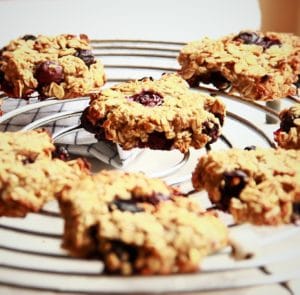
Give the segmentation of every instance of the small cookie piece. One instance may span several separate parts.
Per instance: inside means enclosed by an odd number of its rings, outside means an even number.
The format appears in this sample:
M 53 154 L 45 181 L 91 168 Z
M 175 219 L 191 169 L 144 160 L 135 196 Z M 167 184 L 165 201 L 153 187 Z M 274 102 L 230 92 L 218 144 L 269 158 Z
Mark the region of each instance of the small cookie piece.
M 300 104 L 296 104 L 291 107 L 280 112 L 279 116 L 281 121 L 280 126 L 278 130 L 274 132 L 274 138 L 277 143 L 281 147 L 285 149 L 300 149 Z
M 201 158 L 193 173 L 192 179 L 193 185 L 196 190 L 206 189 L 212 202 L 222 209 L 231 213 L 237 223 L 249 222 L 260 225 L 262 224 L 275 225 L 292 222 L 293 204 L 300 201 L 300 151 L 294 150 L 287 150 L 267 148 L 257 148 L 248 150 L 232 149 L 225 151 L 218 151 L 210 152 Z
M 73 255 L 86 257 L 95 256 L 100 257 L 104 262 L 106 272 L 125 275 L 138 273 L 146 275 L 191 272 L 196 271 L 203 257 L 224 247 L 227 243 L 228 232 L 226 226 L 216 217 L 211 213 L 204 213 L 196 202 L 181 195 L 177 189 L 167 186 L 162 180 L 146 178 L 142 173 L 128 173 L 117 171 L 102 171 L 98 174 L 83 179 L 74 186 L 64 189 L 59 200 L 61 209 L 65 222 L 63 246 L 70 251 Z
M 29 212 L 35 212 L 40 210 L 44 203 L 54 198 L 62 190 L 64 186 L 70 185 L 75 182 L 81 177 L 89 173 L 88 165 L 81 159 L 65 162 L 59 159 L 52 159 L 52 153 L 56 150 L 48 133 L 42 130 L 36 130 L 25 132 L 12 132 L 0 133 L 0 216 L 23 217 Z
M 87 36 L 82 34 L 78 37 L 74 35 L 61 34 L 57 36 L 27 35 L 12 41 L 0 51 L 0 88 L 9 96 L 19 98 L 29 98 L 32 93 L 37 91 L 42 98 L 50 97 L 54 97 L 59 99 L 72 98 L 86 95 L 99 89 L 105 82 L 105 78 L 103 66 L 100 61 L 96 59 L 91 50 L 91 47 Z
M 91 97 L 90 105 L 85 111 L 82 117 L 82 125 L 89 131 L 96 134 L 96 138 L 110 140 L 121 145 L 123 149 L 128 150 L 137 147 L 165 150 L 178 149 L 185 154 L 190 147 L 200 148 L 207 144 L 216 141 L 220 134 L 225 114 L 225 105 L 217 98 L 191 91 L 185 81 L 176 74 L 165 74 L 158 80 L 148 78 L 122 83 Z
M 268 33 L 245 31 L 235 35 L 229 35 L 217 40 L 213 40 L 209 38 L 191 42 L 182 48 L 178 60 L 182 68 L 179 72 L 191 85 L 196 86 L 200 82 L 207 83 L 211 83 L 219 89 L 224 90 L 230 87 L 230 92 L 241 96 L 251 100 L 270 100 L 296 94 L 297 90 L 297 84 L 300 73 L 300 37 L 290 34 L 267 32 Z

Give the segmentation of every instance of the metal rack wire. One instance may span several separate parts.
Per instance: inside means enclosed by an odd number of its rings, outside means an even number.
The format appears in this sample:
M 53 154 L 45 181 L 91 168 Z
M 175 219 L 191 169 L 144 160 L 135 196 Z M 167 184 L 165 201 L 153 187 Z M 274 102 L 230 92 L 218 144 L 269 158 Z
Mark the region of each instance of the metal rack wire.
M 141 277 L 137 276 L 130 277 L 108 276 L 102 274 L 103 266 L 102 261 L 81 259 L 69 257 L 60 247 L 63 225 L 56 202 L 48 203 L 41 212 L 29 215 L 24 219 L 0 218 L 0 284 L 4 285 L 32 290 L 93 294 L 108 293 L 154 293 L 207 291 L 233 289 L 272 284 L 281 284 L 296 278 L 300 278 L 299 264 L 298 269 L 273 273 L 261 271 L 274 263 L 286 264 L 300 257 L 300 251 L 297 247 L 299 228 L 293 225 L 289 225 L 278 228 L 269 228 L 249 226 L 241 227 L 254 233 L 260 250 L 252 259 L 239 261 L 233 260 L 228 249 L 206 258 L 196 274 L 172 275 L 170 284 L 170 276 Z M 108 78 L 108 86 L 113 83 L 149 76 L 158 77 L 164 72 L 175 72 L 178 68 L 176 57 L 183 43 L 175 42 L 140 40 L 93 40 L 94 50 L 96 54 L 104 63 Z M 246 101 L 239 97 L 218 92 L 214 89 L 199 87 L 199 91 L 219 93 L 228 105 L 227 119 L 222 137 L 213 145 L 206 149 L 241 147 L 249 145 L 248 141 L 242 140 L 239 132 L 247 134 L 246 138 L 262 146 L 274 146 L 273 139 L 262 127 L 266 113 L 277 119 L 279 113 L 264 105 L 256 102 Z M 166 179 L 170 183 L 180 183 L 188 180 L 197 158 L 205 151 L 193 151 Z M 65 101 L 48 100 L 29 104 L 21 101 L 18 108 L 2 115 L 0 123 L 7 122 L 24 113 L 67 102 Z M 27 125 L 22 129 L 32 129 L 57 120 L 63 117 L 80 115 L 81 110 L 47 115 Z M 53 136 L 57 138 L 75 130 L 77 125 L 67 127 Z M 145 151 L 143 156 L 130 166 L 139 166 L 151 151 Z M 248 115 L 251 110 L 260 122 L 250 120 Z M 292 103 L 298 101 L 298 97 L 290 97 L 285 101 Z M 67 101 L 86 101 L 89 98 L 80 98 Z M 206 199 L 205 193 L 199 193 L 199 199 Z M 5 104 L 9 99 L 2 95 Z M 290 240 L 295 240 L 295 245 L 291 244 Z M 158 157 L 160 152 L 154 152 Z

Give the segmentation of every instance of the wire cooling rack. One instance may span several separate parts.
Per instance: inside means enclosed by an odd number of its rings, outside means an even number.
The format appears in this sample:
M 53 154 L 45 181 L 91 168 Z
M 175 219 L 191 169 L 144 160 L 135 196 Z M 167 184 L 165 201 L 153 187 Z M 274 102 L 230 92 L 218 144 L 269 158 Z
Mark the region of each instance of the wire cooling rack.
M 221 252 L 206 258 L 199 268 L 199 272 L 193 274 L 143 277 L 139 276 L 126 277 L 108 276 L 102 273 L 103 265 L 101 261 L 72 258 L 60 248 L 63 229 L 63 224 L 56 202 L 51 202 L 40 213 L 29 214 L 25 219 L 11 218 L 0 218 L 0 284 L 10 287 L 41 291 L 52 291 L 66 293 L 100 294 L 105 293 L 150 293 L 195 292 L 230 290 L 268 285 L 284 288 L 288 293 L 294 294 L 289 284 L 300 278 L 300 270 L 299 228 L 293 224 L 279 227 L 257 227 L 249 225 L 238 226 L 232 223 L 230 216 L 224 216 L 232 235 L 240 231 L 237 237 L 242 246 L 253 252 L 252 258 L 238 261 L 231 257 L 229 248 Z M 228 109 L 222 135 L 216 143 L 201 150 L 191 150 L 189 155 L 181 159 L 176 152 L 165 152 L 145 150 L 124 169 L 131 171 L 142 171 L 153 176 L 158 171 L 171 168 L 175 158 L 179 160 L 180 165 L 170 172 L 163 175 L 165 180 L 171 184 L 181 184 L 183 189 L 190 189 L 189 179 L 199 157 L 209 149 L 226 149 L 234 147 L 243 147 L 254 144 L 260 146 L 274 146 L 272 132 L 279 128 L 275 125 L 265 125 L 266 114 L 276 122 L 279 112 L 261 103 L 246 101 L 237 96 L 220 93 L 212 88 L 200 87 L 196 91 L 219 94 L 224 100 Z M 107 86 L 120 82 L 147 76 L 158 78 L 165 72 L 173 72 L 178 70 L 177 55 L 183 43 L 173 42 L 138 40 L 92 40 L 94 51 L 104 64 L 108 79 Z M 81 101 L 88 103 L 88 97 L 65 101 L 49 100 L 40 102 L 33 99 L 31 104 L 18 100 L 16 109 L 6 113 L 0 118 L 1 122 L 9 122 L 14 118 L 36 110 L 40 111 L 52 106 Z M 44 112 L 45 116 L 34 117 L 33 122 L 18 129 L 31 129 L 51 123 L 57 124 L 60 119 L 80 116 L 81 110 L 63 111 L 55 115 Z M 77 125 L 64 127 L 53 136 L 57 138 L 69 132 L 73 132 Z M 287 106 L 300 100 L 296 97 L 290 97 L 282 101 L 281 106 Z M 197 193 L 196 196 L 209 207 L 206 193 Z M 4 108 L 11 101 L 2 94 Z M 97 163 L 97 170 L 102 169 L 102 164 Z

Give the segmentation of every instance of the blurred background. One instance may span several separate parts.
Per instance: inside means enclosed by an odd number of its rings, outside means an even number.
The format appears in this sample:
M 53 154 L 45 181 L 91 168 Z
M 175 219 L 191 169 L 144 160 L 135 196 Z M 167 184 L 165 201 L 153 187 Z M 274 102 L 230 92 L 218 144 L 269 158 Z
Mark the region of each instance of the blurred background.
M 268 31 L 289 32 L 300 35 L 300 0 L 260 0 L 260 6 L 261 10 L 262 20 L 261 26 L 264 31 Z
M 130 38 L 172 41 L 188 41 L 200 38 L 204 36 L 216 37 L 246 29 L 256 30 L 261 28 L 265 30 L 299 33 L 300 29 L 300 0 L 249 0 L 245 1 L 237 0 L 176 0 L 154 0 L 150 1 L 136 0 L 83 0 L 0 0 L 0 17 L 1 21 L 0 30 L 0 44 L 4 44 L 15 37 L 27 34 L 87 33 L 91 38 L 108 39 Z

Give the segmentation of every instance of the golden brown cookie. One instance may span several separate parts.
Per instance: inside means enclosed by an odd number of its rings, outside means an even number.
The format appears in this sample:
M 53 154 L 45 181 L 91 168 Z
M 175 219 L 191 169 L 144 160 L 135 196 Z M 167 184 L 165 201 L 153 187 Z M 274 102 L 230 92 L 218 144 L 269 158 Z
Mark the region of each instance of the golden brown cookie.
M 55 148 L 48 133 L 42 130 L 34 130 L 36 131 L 18 132 L 10 132 L 0 133 L 0 216 L 13 216 L 20 217 L 24 216 L 29 212 L 35 212 L 41 209 L 44 203 L 52 199 L 66 186 L 70 185 L 84 175 L 88 175 L 89 171 L 87 164 L 81 159 L 65 162 L 52 156 L 55 152 Z
M 50 97 L 54 97 L 59 99 L 72 98 L 86 95 L 94 91 L 98 91 L 105 81 L 105 76 L 103 66 L 100 61 L 96 59 L 91 50 L 88 38 L 85 34 L 78 36 L 63 34 L 57 36 L 29 35 L 13 40 L 0 51 L 0 88 L 9 96 L 19 98 L 28 98 L 33 92 L 37 91 L 41 98 Z
M 180 75 L 192 85 L 197 86 L 199 82 L 206 83 L 211 83 L 219 89 L 224 90 L 229 88 L 231 93 L 238 94 L 248 99 L 255 100 L 270 100 L 296 94 L 300 71 L 300 37 L 290 34 L 268 32 L 264 33 L 260 32 L 245 31 L 235 35 L 229 35 L 216 40 L 205 38 L 201 40 L 191 42 L 182 48 L 178 60 L 181 66 Z
M 63 246 L 70 251 L 73 255 L 87 257 L 93 256 L 100 257 L 104 262 L 106 272 L 125 275 L 137 273 L 146 275 L 157 274 L 166 274 L 196 271 L 203 257 L 224 247 L 227 243 L 227 227 L 212 213 L 205 213 L 196 202 L 181 194 L 178 190 L 167 185 L 159 179 L 151 179 L 139 173 L 128 173 L 117 171 L 103 171 L 95 175 L 83 179 L 74 186 L 65 189 L 59 199 L 61 208 L 65 223 Z
M 165 74 L 158 80 L 148 78 L 119 84 L 92 97 L 90 104 L 82 116 L 82 125 L 89 131 L 96 134 L 97 139 L 107 139 L 119 144 L 126 150 L 136 147 L 166 150 L 177 149 L 184 153 L 188 152 L 189 147 L 200 148 L 207 144 L 216 141 L 220 134 L 225 114 L 225 106 L 218 98 L 195 92 L 190 90 L 186 82 L 176 74 Z
M 232 149 L 225 151 L 218 151 L 210 152 L 201 158 L 193 173 L 192 179 L 193 185 L 196 190 L 206 189 L 212 202 L 222 209 L 230 212 L 237 223 L 250 222 L 256 224 L 278 225 L 278 224 L 291 222 L 293 214 L 293 206 L 300 202 L 300 151 L 266 148 L 257 148 L 248 150 Z

